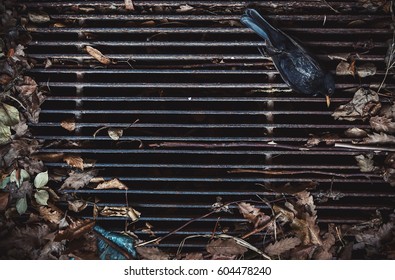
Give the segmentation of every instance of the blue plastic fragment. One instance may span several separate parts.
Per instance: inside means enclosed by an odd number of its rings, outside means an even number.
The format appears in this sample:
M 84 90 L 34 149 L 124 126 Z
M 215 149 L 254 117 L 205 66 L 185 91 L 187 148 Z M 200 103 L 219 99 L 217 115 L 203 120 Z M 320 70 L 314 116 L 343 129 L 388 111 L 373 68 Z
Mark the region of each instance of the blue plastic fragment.
M 137 253 L 135 247 L 135 243 L 134 239 L 128 236 L 115 232 L 107 231 L 101 227 L 96 225 L 93 230 L 105 238 L 109 240 L 128 253 L 132 258 L 137 259 Z M 100 238 L 97 238 L 97 244 L 100 255 L 100 259 L 105 260 L 126 260 L 127 258 L 120 252 L 116 249 L 112 247 L 107 243 Z

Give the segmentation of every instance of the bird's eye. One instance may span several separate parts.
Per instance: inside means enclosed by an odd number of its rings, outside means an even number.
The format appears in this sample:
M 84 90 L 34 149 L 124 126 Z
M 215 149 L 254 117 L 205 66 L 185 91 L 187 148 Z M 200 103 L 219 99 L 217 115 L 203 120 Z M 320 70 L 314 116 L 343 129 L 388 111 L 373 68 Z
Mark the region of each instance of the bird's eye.
M 328 91 L 329 94 L 332 94 L 333 93 L 333 89 L 331 88 L 329 88 Z

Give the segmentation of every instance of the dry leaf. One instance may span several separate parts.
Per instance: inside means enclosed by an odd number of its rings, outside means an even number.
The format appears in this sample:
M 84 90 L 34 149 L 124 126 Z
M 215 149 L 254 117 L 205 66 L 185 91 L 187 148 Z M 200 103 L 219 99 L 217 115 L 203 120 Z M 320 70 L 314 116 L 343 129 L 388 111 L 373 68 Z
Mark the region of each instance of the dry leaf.
M 379 133 L 372 133 L 374 134 L 369 134 L 367 138 L 364 138 L 364 142 L 363 140 L 362 144 L 395 144 L 395 136 L 390 135 L 383 133 L 377 134 Z
M 91 232 L 95 224 L 95 221 L 90 220 L 86 219 L 87 220 L 80 220 L 72 221 L 69 226 L 69 227 L 64 230 L 59 230 L 59 231 L 55 238 L 55 241 L 69 240 L 69 241 L 80 238 L 83 235 L 89 232 Z
M 247 219 L 252 223 L 253 223 L 255 228 L 258 228 L 264 225 L 270 221 L 271 219 L 270 217 L 263 213 L 258 208 L 248 203 L 242 202 L 237 204 L 240 212 L 243 216 L 243 217 Z
M 376 170 L 376 169 L 375 165 L 374 167 L 373 154 L 371 154 L 361 155 L 363 154 L 355 156 L 355 158 L 356 160 L 361 172 L 372 172 Z
M 131 207 L 112 207 L 106 206 L 100 211 L 100 215 L 105 216 L 127 217 L 131 219 L 134 222 L 140 219 L 141 213 Z
M 105 182 L 99 184 L 95 189 L 114 189 L 127 190 L 128 188 L 128 187 L 116 178 L 109 181 L 105 181 Z
M 81 170 L 85 169 L 84 168 L 84 162 L 82 158 L 80 157 L 68 155 L 63 158 L 63 159 L 69 166 L 77 168 Z
M 123 129 L 119 128 L 109 128 L 108 130 L 108 134 L 112 140 L 118 140 L 122 137 L 123 133 Z
M 82 200 L 75 200 L 73 201 L 68 201 L 68 209 L 74 212 L 79 212 L 83 210 L 87 207 L 87 202 Z
M 93 177 L 97 175 L 97 171 L 95 170 L 90 170 L 92 171 L 77 173 L 78 172 L 71 173 L 71 175 L 65 180 L 60 189 L 73 189 L 77 190 L 86 186 L 90 181 Z
M 176 12 L 180 12 L 180 13 L 184 12 L 188 12 L 189 11 L 194 10 L 194 7 L 191 6 L 187 4 L 183 5 L 181 5 L 177 10 L 176 8 Z
M 0 192 L 0 211 L 4 211 L 7 207 L 9 200 L 9 193 L 4 192 Z
M 215 256 L 215 255 L 236 256 L 241 255 L 248 251 L 249 250 L 240 245 L 233 239 L 215 239 L 210 242 L 206 247 L 207 252 Z
M 358 76 L 362 78 L 375 75 L 377 71 L 377 67 L 372 63 L 367 63 L 360 66 L 356 67 L 356 69 Z
M 50 18 L 48 14 L 42 11 L 38 11 L 34 12 L 28 12 L 28 17 L 31 22 L 40 24 L 45 23 L 50 21 Z
M 342 61 L 337 65 L 336 70 L 336 75 L 350 75 L 354 76 L 355 75 L 355 71 L 354 67 L 352 63 L 351 64 L 345 61 Z
M 366 131 L 362 129 L 354 127 L 355 128 L 350 128 L 345 131 L 345 135 L 348 137 L 353 138 L 362 138 L 367 136 L 368 135 Z
M 374 116 L 370 118 L 370 124 L 373 129 L 378 132 L 395 133 L 395 122 L 393 122 L 390 118 L 379 116 Z
M 98 61 L 103 64 L 107 65 L 111 63 L 111 59 L 110 59 L 104 55 L 98 50 L 92 47 L 88 46 L 86 46 L 86 50 L 89 55 L 90 55 Z
M 124 0 L 125 5 L 125 9 L 127 10 L 131 10 L 131 11 L 135 10 L 133 3 L 133 0 Z
M 63 217 L 63 212 L 55 206 L 51 205 L 52 206 L 39 206 L 38 210 L 41 216 L 45 220 L 51 223 L 58 224 L 59 224 Z
M 70 131 L 70 132 L 75 130 L 76 126 L 75 119 L 73 118 L 69 119 L 67 119 L 62 121 L 61 123 L 61 127 L 62 127 L 67 130 Z
M 191 253 L 187 253 L 184 259 L 185 260 L 203 260 L 204 258 L 203 259 L 203 254 L 199 252 L 193 252 Z
M 167 260 L 171 257 L 168 254 L 162 251 L 156 247 L 136 247 L 136 249 L 138 253 L 142 258 L 142 259 L 149 260 Z
M 335 119 L 351 121 L 360 120 L 364 120 L 371 116 L 376 115 L 381 107 L 378 94 L 370 89 L 366 89 L 360 88 L 354 95 L 353 99 L 349 103 L 339 106 L 332 115 Z
M 267 246 L 266 247 L 264 251 L 270 256 L 279 256 L 284 253 L 294 248 L 300 244 L 301 242 L 299 238 L 295 237 L 291 237 L 289 238 L 285 238 Z
M 328 55 L 328 58 L 331 60 L 338 60 L 347 61 L 349 58 L 351 54 L 349 53 L 338 53 L 336 54 L 332 54 Z
M 23 79 L 24 80 L 19 81 L 15 87 L 19 93 L 25 95 L 29 95 L 33 94 L 36 90 L 37 88 L 37 84 L 32 78 L 28 76 L 24 76 Z
M 58 162 L 63 160 L 64 156 L 64 154 L 62 153 L 43 153 L 39 154 L 36 154 L 32 155 L 33 160 L 34 159 L 41 160 L 47 162 Z

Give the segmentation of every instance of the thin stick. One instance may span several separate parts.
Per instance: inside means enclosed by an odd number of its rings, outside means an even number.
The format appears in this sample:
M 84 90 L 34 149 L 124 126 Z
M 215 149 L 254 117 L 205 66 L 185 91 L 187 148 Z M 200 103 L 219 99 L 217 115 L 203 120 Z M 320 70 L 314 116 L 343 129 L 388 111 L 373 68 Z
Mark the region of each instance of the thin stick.
M 385 152 L 389 152 L 387 151 L 394 152 L 395 152 L 395 148 L 383 147 L 374 147 L 368 146 L 356 145 L 340 143 L 335 143 L 335 147 L 352 149 L 359 150 Z
M 260 232 L 269 226 L 270 224 L 275 223 L 276 219 L 282 214 L 280 213 L 279 213 L 275 216 L 274 216 L 272 220 L 266 224 L 260 227 L 255 229 L 241 237 L 241 239 L 245 239 L 251 236 L 252 235 L 253 235 Z
M 341 12 L 337 10 L 330 5 L 326 0 L 322 0 L 322 2 L 323 2 L 332 10 L 337 13 L 339 13 Z
M 366 174 L 342 174 L 329 172 L 317 171 L 278 171 L 264 170 L 244 169 L 234 169 L 236 170 L 231 170 L 227 172 L 230 173 L 255 173 L 271 175 L 286 175 L 307 174 L 315 174 L 333 176 L 345 178 L 355 177 L 366 176 Z M 378 175 L 377 175 L 377 177 L 382 177 Z

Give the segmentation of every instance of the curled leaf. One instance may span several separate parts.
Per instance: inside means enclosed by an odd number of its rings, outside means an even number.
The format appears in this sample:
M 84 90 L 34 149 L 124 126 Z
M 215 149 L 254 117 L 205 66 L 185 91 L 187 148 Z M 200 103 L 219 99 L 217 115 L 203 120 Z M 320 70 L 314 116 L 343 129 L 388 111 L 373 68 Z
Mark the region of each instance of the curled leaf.
M 84 170 L 84 162 L 82 158 L 80 157 L 68 155 L 63 158 L 63 159 L 69 166 L 77 168 L 81 170 Z
M 76 126 L 75 119 L 71 118 L 72 119 L 67 119 L 62 121 L 61 123 L 61 127 L 62 127 L 67 130 L 70 131 L 70 132 L 75 130 Z
M 372 90 L 368 89 L 360 88 L 354 95 L 353 99 L 349 103 L 339 106 L 332 115 L 335 119 L 351 121 L 360 120 L 364 120 L 371 116 L 376 115 L 381 107 L 378 94 Z
M 237 204 L 240 212 L 243 216 L 243 217 L 247 219 L 252 223 L 253 223 L 255 228 L 257 228 L 264 225 L 270 221 L 271 219 L 270 217 L 263 213 L 258 208 L 248 203 L 242 202 Z
M 130 218 L 133 222 L 138 221 L 141 215 L 141 213 L 140 212 L 136 210 L 131 207 L 113 207 L 105 206 L 100 212 L 101 215 L 104 216 L 111 216 L 122 217 L 126 217 Z
M 60 189 L 74 189 L 76 190 L 82 188 L 87 185 L 94 176 L 96 176 L 97 172 L 96 170 L 90 170 L 92 171 L 78 173 L 76 172 L 73 173 L 65 180 Z
M 348 137 L 353 138 L 359 138 L 366 137 L 368 135 L 366 131 L 362 129 L 355 127 L 354 128 L 350 128 L 345 131 L 345 135 Z
M 68 209 L 74 212 L 80 212 L 86 208 L 87 206 L 87 202 L 82 200 L 75 200 L 73 201 L 68 201 Z
M 92 56 L 94 58 L 101 63 L 107 65 L 111 63 L 111 59 L 104 55 L 98 50 L 92 47 L 88 46 L 86 46 L 86 50 L 88 54 Z
M 362 78 L 365 77 L 372 76 L 376 74 L 377 68 L 373 63 L 367 63 L 360 66 L 356 67 L 356 69 L 358 76 Z
M 353 64 L 351 64 L 345 61 L 342 61 L 337 65 L 336 70 L 336 75 L 350 75 L 354 76 L 355 74 L 355 67 L 354 69 Z
M 128 187 L 116 178 L 114 179 L 100 183 L 95 189 L 116 189 L 127 190 L 128 188 Z
M 112 140 L 118 140 L 122 137 L 123 133 L 123 129 L 119 128 L 109 128 L 108 130 L 108 134 Z
M 30 12 L 28 13 L 28 17 L 31 22 L 41 24 L 41 23 L 45 23 L 50 21 L 50 18 L 48 14 L 42 11 L 38 11 L 34 12 Z
M 373 129 L 378 132 L 393 133 L 395 133 L 395 122 L 392 121 L 392 119 L 382 116 L 374 116 L 370 118 L 370 124 Z
M 370 154 L 364 155 L 363 154 L 355 156 L 355 158 L 359 167 L 362 173 L 363 172 L 371 172 L 375 170 L 376 169 L 375 165 L 374 167 L 373 154 Z

